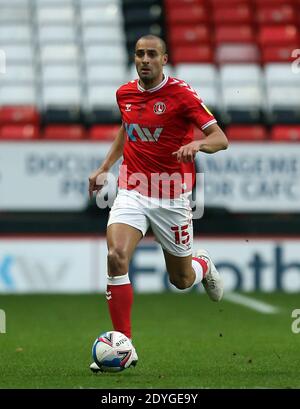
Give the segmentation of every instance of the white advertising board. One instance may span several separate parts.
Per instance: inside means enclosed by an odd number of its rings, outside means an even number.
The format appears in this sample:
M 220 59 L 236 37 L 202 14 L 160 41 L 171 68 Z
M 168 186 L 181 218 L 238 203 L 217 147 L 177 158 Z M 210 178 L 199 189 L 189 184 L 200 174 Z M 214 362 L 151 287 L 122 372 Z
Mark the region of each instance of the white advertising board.
M 88 177 L 92 171 L 96 169 L 104 158 L 111 144 L 98 142 L 41 142 L 13 143 L 1 142 L 0 147 L 0 210 L 83 210 L 88 204 Z M 222 207 L 234 212 L 300 212 L 300 145 L 294 144 L 256 143 L 249 144 L 239 143 L 232 143 L 228 150 L 219 152 L 213 155 L 199 153 L 196 158 L 198 172 L 204 171 L 205 191 L 204 200 L 206 206 Z M 203 177 L 199 176 L 199 184 L 196 196 L 198 200 L 202 200 L 202 183 Z M 112 170 L 115 176 L 118 172 L 119 162 Z M 115 191 L 115 184 L 111 189 Z
M 104 238 L 40 238 L 36 239 L 28 238 L 8 239 L 0 238 L 0 293 L 57 293 L 84 293 L 95 292 L 104 293 L 106 289 L 106 266 L 107 246 Z M 300 239 L 234 239 L 230 238 L 218 239 L 196 239 L 194 241 L 194 248 L 203 247 L 209 251 L 217 267 L 223 276 L 226 291 L 256 291 L 271 292 L 275 291 L 294 292 L 300 292 Z M 162 251 L 160 245 L 151 238 L 144 238 L 137 248 L 130 265 L 130 277 L 135 291 L 141 293 L 153 293 L 165 291 L 178 291 L 169 282 Z M 192 291 L 203 291 L 202 285 Z
M 300 212 L 300 145 L 296 144 L 256 143 L 258 144 L 232 143 L 228 150 L 219 152 L 213 155 L 199 154 L 197 158 L 198 171 L 203 171 L 205 176 L 205 204 L 210 206 L 227 208 L 232 211 L 247 212 L 258 212 L 279 211 Z
M 100 287 L 98 268 L 98 260 L 95 259 L 101 249 L 99 242 L 87 239 L 59 239 L 61 238 L 49 239 L 40 238 L 34 239 L 25 238 L 15 239 L 4 239 L 0 238 L 0 292 L 23 293 L 65 292 L 78 293 L 90 292 Z M 103 288 L 105 283 L 101 283 Z
M 88 204 L 88 177 L 92 171 L 99 167 L 111 145 L 110 143 L 95 143 L 75 142 L 67 143 L 43 142 L 33 143 L 0 143 L 0 210 L 83 210 Z

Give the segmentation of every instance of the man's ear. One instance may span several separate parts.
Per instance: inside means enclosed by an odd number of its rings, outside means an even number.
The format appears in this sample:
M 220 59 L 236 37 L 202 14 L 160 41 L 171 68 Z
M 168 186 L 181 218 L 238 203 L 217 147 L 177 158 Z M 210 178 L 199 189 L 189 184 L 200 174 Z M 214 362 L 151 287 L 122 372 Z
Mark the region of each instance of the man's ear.
M 168 54 L 164 54 L 163 63 L 164 67 L 168 62 Z

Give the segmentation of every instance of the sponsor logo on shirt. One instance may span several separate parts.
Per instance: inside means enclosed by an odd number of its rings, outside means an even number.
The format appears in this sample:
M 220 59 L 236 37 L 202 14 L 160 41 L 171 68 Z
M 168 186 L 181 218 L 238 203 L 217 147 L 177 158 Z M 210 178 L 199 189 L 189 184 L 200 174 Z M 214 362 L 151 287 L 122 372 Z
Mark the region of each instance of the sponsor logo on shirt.
M 151 128 L 151 130 L 147 127 L 140 126 L 139 124 L 130 124 L 124 123 L 124 124 L 128 138 L 131 141 L 136 141 L 139 139 L 142 141 L 153 142 L 157 142 L 163 130 L 163 127 Z

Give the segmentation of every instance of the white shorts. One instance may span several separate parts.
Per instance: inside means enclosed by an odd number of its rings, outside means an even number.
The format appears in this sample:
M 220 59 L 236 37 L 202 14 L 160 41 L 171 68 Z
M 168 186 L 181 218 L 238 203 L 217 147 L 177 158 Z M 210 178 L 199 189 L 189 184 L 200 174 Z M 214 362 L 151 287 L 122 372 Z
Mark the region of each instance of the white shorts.
M 187 196 L 181 198 L 171 199 L 160 199 L 147 197 L 134 190 L 120 189 L 112 207 L 110 212 L 107 226 L 116 223 L 123 223 L 131 226 L 141 231 L 144 237 L 150 225 L 156 239 L 167 252 L 175 256 L 184 257 L 192 254 L 193 236 L 192 211 L 189 200 Z

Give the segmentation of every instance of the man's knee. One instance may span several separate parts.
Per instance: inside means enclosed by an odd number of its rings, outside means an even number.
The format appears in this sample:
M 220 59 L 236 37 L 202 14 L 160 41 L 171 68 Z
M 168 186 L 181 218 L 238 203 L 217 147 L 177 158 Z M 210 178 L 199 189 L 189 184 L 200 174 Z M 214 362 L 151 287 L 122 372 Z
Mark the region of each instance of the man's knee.
M 128 271 L 128 256 L 125 251 L 121 248 L 110 248 L 108 252 L 108 256 L 107 256 L 109 268 L 113 275 L 119 275 L 126 274 Z

